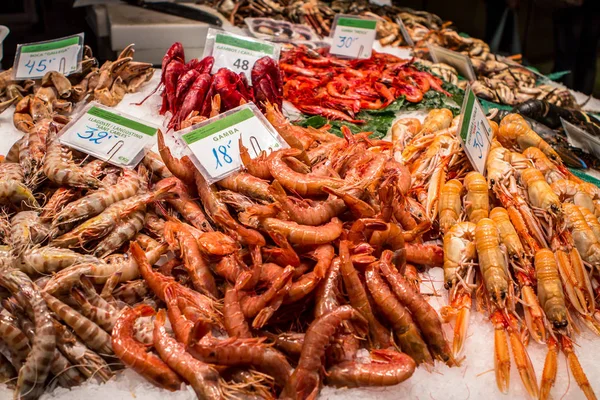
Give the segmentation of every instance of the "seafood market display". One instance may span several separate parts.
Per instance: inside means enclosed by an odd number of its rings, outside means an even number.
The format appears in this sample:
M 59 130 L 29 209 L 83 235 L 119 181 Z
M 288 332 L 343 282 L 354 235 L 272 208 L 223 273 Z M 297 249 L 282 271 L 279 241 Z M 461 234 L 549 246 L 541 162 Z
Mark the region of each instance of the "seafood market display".
M 299 47 L 283 53 L 279 65 L 285 77 L 284 97 L 305 114 L 318 114 L 333 120 L 342 120 L 354 123 L 363 123 L 354 116 L 363 109 L 374 110 L 384 109 L 401 96 L 409 102 L 416 103 L 422 101 L 424 93 L 433 90 L 448 96 L 451 95 L 442 88 L 442 80 L 430 73 L 418 70 L 410 60 L 404 60 L 390 54 L 373 52 L 371 58 L 358 60 L 344 60 L 331 55 L 323 48 L 317 51 Z
M 495 136 L 487 159 L 485 175 L 472 171 L 459 144 L 456 134 L 458 123 L 449 110 L 431 110 L 422 125 L 415 119 L 400 119 L 394 126 L 393 144 L 399 159 L 410 167 L 414 193 L 424 206 L 427 217 L 438 227 L 443 246 L 444 285 L 449 291 L 449 304 L 442 312 L 445 321 L 454 320 L 453 355 L 458 359 L 468 333 L 469 314 L 474 300 L 478 309 L 487 314 L 495 330 L 494 354 L 496 378 L 499 390 L 508 392 L 510 369 L 509 342 L 522 383 L 532 398 L 548 398 L 556 378 L 558 352 L 562 350 L 575 380 L 587 398 L 596 398 L 574 351 L 576 332 L 587 328 L 596 334 L 600 333 L 593 287 L 597 286 L 594 272 L 598 268 L 596 227 L 598 223 L 598 187 L 582 181 L 570 173 L 552 147 L 533 131 L 521 115 L 513 114 L 504 115 L 499 124 L 489 121 Z M 527 353 L 527 345 L 530 339 L 549 346 L 541 381 L 537 381 L 536 375 Z
M 498 393 L 509 393 L 512 360 L 524 391 L 533 399 L 559 398 L 557 377 L 570 373 L 574 379 L 568 395 L 596 399 L 578 344 L 586 334 L 600 336 L 600 311 L 596 302 L 600 280 L 600 188 L 581 179 L 577 170 L 600 164 L 567 144 L 560 119 L 600 136 L 600 123 L 580 108 L 568 90 L 540 83 L 535 73 L 509 59 L 499 59 L 482 40 L 461 36 L 437 15 L 394 6 L 378 6 L 366 1 L 206 0 L 238 26 L 247 25 L 254 36 L 284 44 L 279 61 L 246 47 L 244 73 L 215 67 L 215 58 L 186 59 L 182 43 L 176 42 L 165 52 L 156 88 L 143 87 L 156 72 L 150 63 L 135 61 L 133 44 L 102 66 L 85 46 L 80 72 L 66 76 L 53 70 L 38 80 L 15 81 L 11 70 L 0 73 L 0 109 L 23 135 L 0 160 L 0 381 L 13 391 L 13 399 L 35 399 L 56 389 L 109 382 L 128 369 L 155 386 L 169 391 L 192 390 L 199 399 L 317 399 L 324 387 L 351 388 L 393 386 L 403 389 L 421 375 L 469 368 L 469 326 L 476 312 L 494 338 L 487 354 L 493 357 Z M 408 33 L 414 55 L 429 59 L 429 43 L 469 56 L 478 78 L 469 85 L 478 98 L 508 106 L 486 115 L 491 129 L 489 156 L 474 168 L 462 145 L 460 105 L 466 83 L 452 66 L 416 58 L 405 59 L 373 49 L 369 59 L 334 57 L 323 43 L 338 13 L 377 19 L 377 39 L 380 46 L 402 46 Z M 145 147 L 143 161 L 126 169 L 95 158 L 58 140 L 65 127 L 85 124 L 72 113 L 94 101 L 113 108 L 132 92 L 142 92 L 127 107 L 146 107 L 162 126 L 145 135 L 157 145 Z M 275 150 L 247 149 L 240 131 L 264 125 L 223 120 L 223 113 L 248 103 L 281 137 Z M 217 162 L 231 164 L 226 177 L 210 185 L 194 163 L 206 167 L 211 150 L 179 140 L 187 130 L 208 139 Z M 422 292 L 421 276 L 443 270 L 443 293 Z M 529 353 L 534 344 L 545 349 L 544 369 L 537 372 Z M 421 119 L 401 115 L 404 111 L 426 110 Z M 431 303 L 434 297 L 445 304 L 438 312 Z M 286 117 L 300 111 L 302 119 L 292 122 Z M 143 123 L 114 114 L 135 127 Z M 559 366 L 559 353 L 564 354 L 566 369 Z

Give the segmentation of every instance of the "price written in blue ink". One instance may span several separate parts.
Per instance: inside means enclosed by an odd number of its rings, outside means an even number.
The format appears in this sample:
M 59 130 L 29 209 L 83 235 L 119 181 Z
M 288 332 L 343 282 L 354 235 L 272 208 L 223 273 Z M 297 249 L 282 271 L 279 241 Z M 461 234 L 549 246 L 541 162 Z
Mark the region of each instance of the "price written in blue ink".
M 484 143 L 483 141 L 481 129 L 484 129 L 483 128 L 479 122 L 477 125 L 477 129 L 475 134 L 471 136 L 472 138 L 472 147 L 480 153 L 476 156 L 480 159 L 484 158 L 483 157 L 483 149 Z
M 344 36 L 339 36 L 339 41 L 336 46 L 339 48 L 350 48 L 354 42 L 358 40 L 358 37 Z
M 101 131 L 99 128 L 86 125 L 86 129 L 83 135 L 77 131 L 77 136 L 80 138 L 96 144 L 98 145 L 102 144 L 104 139 L 110 140 L 116 136 L 111 134 L 105 131 Z
M 230 139 L 226 145 L 220 145 L 212 149 L 212 153 L 216 161 L 216 165 L 215 169 L 219 169 L 219 168 L 223 167 L 223 162 L 230 165 L 233 161 L 232 157 L 228 154 L 228 150 L 232 147 L 231 146 L 232 141 Z
M 25 65 L 26 68 L 28 68 L 28 74 L 32 74 L 35 69 L 36 72 L 43 73 L 48 69 L 58 71 L 64 74 L 66 66 L 66 60 L 63 56 L 59 59 L 55 58 L 48 59 L 46 58 L 36 60 L 31 58 Z M 55 64 L 53 63 L 58 63 L 58 68 L 50 68 Z

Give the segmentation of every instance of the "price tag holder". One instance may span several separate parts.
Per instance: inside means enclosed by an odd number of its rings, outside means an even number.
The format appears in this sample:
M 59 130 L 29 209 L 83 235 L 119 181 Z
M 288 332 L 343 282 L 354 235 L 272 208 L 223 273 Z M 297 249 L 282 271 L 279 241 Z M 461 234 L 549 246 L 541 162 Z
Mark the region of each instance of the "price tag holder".
M 400 17 L 397 17 L 396 20 L 397 25 L 398 25 L 402 35 L 404 39 L 408 46 L 413 47 L 415 46 L 415 44 L 407 29 L 405 25 Z
M 250 73 L 256 61 L 267 55 L 277 61 L 279 60 L 280 50 L 279 46 L 276 44 L 257 39 L 229 33 L 211 28 L 208 31 L 203 57 L 209 56 L 213 56 L 215 60 L 212 70 L 212 74 L 216 73 L 220 68 L 227 68 L 237 73 L 244 73 L 249 80 L 250 78 Z
M 472 91 L 470 85 L 467 88 L 461 111 L 461 117 L 458 130 L 460 142 L 466 154 L 474 168 L 483 175 L 484 173 L 488 154 L 491 146 L 492 136 L 492 130 L 481 105 Z
M 83 54 L 84 33 L 61 38 L 53 40 L 26 44 L 19 44 L 17 47 L 14 64 L 15 74 L 14 80 L 37 79 L 42 78 L 48 71 L 57 71 L 62 73 L 66 76 L 81 71 L 81 62 Z
M 241 136 L 243 144 L 248 150 L 252 158 L 256 158 L 263 150 L 272 151 L 289 147 L 285 141 L 270 124 L 253 103 L 248 103 L 181 131 L 181 137 L 187 146 L 192 160 L 209 184 L 216 182 L 239 170 L 242 165 L 240 157 L 239 142 Z
M 330 53 L 335 55 L 358 59 L 370 58 L 376 35 L 377 20 L 347 15 L 336 15 L 331 31 L 332 33 L 332 43 L 330 49 Z
M 477 79 L 476 75 L 469 57 L 463 54 L 450 50 L 434 45 L 428 44 L 428 46 L 431 56 L 435 63 L 444 63 L 454 67 L 460 74 L 471 82 Z
M 80 114 L 76 119 L 67 124 L 63 130 L 63 134 L 59 137 L 59 141 L 63 144 L 110 163 L 121 167 L 134 168 L 146 154 L 144 150 L 154 144 L 158 126 L 150 124 L 128 115 L 103 106 L 96 103 L 90 103 Z

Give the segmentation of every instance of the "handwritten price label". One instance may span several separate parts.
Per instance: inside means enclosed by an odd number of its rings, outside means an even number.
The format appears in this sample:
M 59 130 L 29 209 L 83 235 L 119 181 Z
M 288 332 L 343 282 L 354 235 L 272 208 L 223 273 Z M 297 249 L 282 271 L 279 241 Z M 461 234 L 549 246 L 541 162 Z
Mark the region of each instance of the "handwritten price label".
M 66 76 L 80 71 L 81 67 L 80 63 L 83 55 L 83 33 L 76 35 L 54 40 L 29 44 L 22 44 L 18 45 L 14 63 L 15 69 L 15 79 L 17 80 L 42 78 L 48 71 L 57 71 L 62 73 Z
M 216 59 L 212 69 L 213 74 L 217 72 L 220 68 L 227 68 L 237 73 L 244 73 L 249 80 L 250 78 L 250 72 L 256 61 L 265 56 L 269 56 L 277 61 L 279 57 L 279 48 L 275 44 L 256 39 L 227 33 L 209 28 L 209 34 L 207 37 L 207 44 L 205 47 L 204 57 L 211 55 Z M 215 43 L 209 45 L 209 41 Z
M 360 59 L 368 58 L 371 56 L 373 44 L 376 36 L 376 29 L 377 21 L 375 20 L 343 15 L 339 15 L 335 18 L 332 39 L 333 37 L 330 53 L 336 55 Z
M 251 157 L 255 159 L 263 150 L 268 151 L 277 150 L 288 146 L 261 114 L 254 104 L 248 103 L 219 116 L 210 119 L 183 131 L 182 138 L 193 155 L 192 159 L 208 183 L 212 183 L 222 179 L 239 169 L 242 165 L 240 157 L 239 142 L 240 136 L 244 145 L 249 151 Z
M 475 95 L 472 91 L 469 85 L 466 91 L 462 107 L 461 114 L 462 114 L 458 132 L 462 146 L 473 167 L 483 175 L 485 171 L 485 165 L 491 144 L 492 136 L 492 130 L 483 110 Z
M 148 124 L 128 115 L 114 111 L 97 104 L 90 104 L 81 114 L 78 118 L 67 125 L 59 139 L 61 143 L 103 160 L 122 167 L 134 167 L 144 155 L 144 149 L 153 144 L 158 127 Z

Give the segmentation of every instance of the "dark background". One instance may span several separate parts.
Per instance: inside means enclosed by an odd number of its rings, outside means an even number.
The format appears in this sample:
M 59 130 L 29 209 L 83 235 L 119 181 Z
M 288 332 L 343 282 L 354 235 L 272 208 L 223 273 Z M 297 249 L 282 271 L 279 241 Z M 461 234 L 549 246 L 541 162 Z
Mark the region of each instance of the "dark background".
M 2 63 L 4 68 L 11 67 L 14 57 L 14 53 L 17 43 L 24 43 L 50 39 L 80 32 L 86 32 L 86 43 L 92 45 L 96 42 L 86 22 L 85 17 L 86 13 L 84 8 L 72 8 L 73 0 L 0 0 L 0 23 L 9 27 L 11 32 L 4 42 L 4 57 Z M 520 37 L 523 55 L 527 62 L 539 68 L 544 74 L 552 71 L 554 55 L 552 11 L 541 6 L 534 0 L 520 0 L 517 9 Z M 460 32 L 465 32 L 474 37 L 485 38 L 486 20 L 486 4 L 484 0 L 403 0 L 393 2 L 400 5 L 436 13 L 443 19 L 452 21 Z M 600 80 L 596 75 L 595 95 L 600 97 Z

